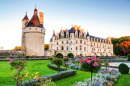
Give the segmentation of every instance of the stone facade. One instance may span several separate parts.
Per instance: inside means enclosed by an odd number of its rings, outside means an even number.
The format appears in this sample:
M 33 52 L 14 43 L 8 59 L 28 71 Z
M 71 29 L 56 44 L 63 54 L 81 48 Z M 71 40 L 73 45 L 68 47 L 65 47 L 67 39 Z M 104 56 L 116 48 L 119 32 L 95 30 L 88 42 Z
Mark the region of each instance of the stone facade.
M 113 56 L 113 44 L 111 42 L 111 37 L 109 37 L 106 39 L 101 38 L 89 35 L 89 32 L 85 33 L 83 29 L 81 29 L 81 26 L 79 26 L 75 25 L 75 26 L 70 29 L 71 30 L 65 29 L 66 30 L 61 30 L 59 33 L 55 34 L 55 30 L 53 33 L 53 35 L 50 41 L 50 43 L 49 48 L 51 57 L 52 55 L 56 55 L 57 53 L 61 53 L 65 56 L 67 56 L 68 53 L 72 53 L 76 56 L 80 55 L 87 56 Z

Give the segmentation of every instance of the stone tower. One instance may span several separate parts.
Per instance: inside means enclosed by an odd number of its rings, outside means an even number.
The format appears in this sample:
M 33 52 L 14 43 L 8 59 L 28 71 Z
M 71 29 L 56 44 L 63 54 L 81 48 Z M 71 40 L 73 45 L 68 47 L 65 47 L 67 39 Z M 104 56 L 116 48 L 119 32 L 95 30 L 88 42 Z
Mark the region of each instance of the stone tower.
M 44 24 L 43 21 L 43 13 L 41 12 L 39 12 L 39 18 L 38 16 L 38 12 L 36 8 L 36 6 L 34 10 L 34 14 L 31 19 L 31 20 L 28 19 L 27 12 L 24 18 L 22 20 L 22 46 L 21 48 L 24 52 L 25 50 L 26 56 L 44 56 L 44 47 L 45 33 L 45 29 L 43 25 Z

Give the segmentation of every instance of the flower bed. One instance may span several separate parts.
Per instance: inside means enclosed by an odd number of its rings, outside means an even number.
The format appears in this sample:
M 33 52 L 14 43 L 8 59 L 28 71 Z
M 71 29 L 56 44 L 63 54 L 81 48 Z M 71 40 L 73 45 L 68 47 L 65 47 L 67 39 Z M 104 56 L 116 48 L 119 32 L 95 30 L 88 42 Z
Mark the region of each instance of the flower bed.
M 73 85 L 76 86 L 113 86 L 117 81 L 120 77 L 121 75 L 119 72 L 119 71 L 112 69 L 113 70 L 108 69 L 107 74 L 105 69 L 101 69 L 94 77 L 93 75 L 93 79 L 92 80 L 93 80 L 91 84 L 91 80 L 92 79 L 88 79 L 84 81 L 85 82 L 80 81 Z

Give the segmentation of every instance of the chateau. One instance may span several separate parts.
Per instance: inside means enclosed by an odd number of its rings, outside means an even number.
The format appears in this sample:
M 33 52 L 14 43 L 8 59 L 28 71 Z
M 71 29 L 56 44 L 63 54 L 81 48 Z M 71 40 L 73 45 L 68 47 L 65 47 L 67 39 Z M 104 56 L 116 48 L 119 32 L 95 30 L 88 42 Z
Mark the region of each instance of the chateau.
M 85 32 L 82 28 L 81 30 L 81 26 L 74 25 L 74 28 L 72 25 L 71 29 L 67 30 L 69 29 L 62 30 L 58 33 L 57 31 L 56 35 L 54 30 L 51 40 L 50 38 L 49 50 L 45 51 L 44 50 L 45 31 L 44 24 L 44 16 L 43 18 L 44 13 L 40 12 L 38 17 L 38 12 L 35 6 L 33 17 L 29 20 L 27 14 L 27 12 L 24 18 L 22 20 L 22 40 L 21 51 L 5 50 L 0 51 L 0 56 L 7 56 L 7 55 L 11 57 L 13 56 L 16 57 L 20 54 L 24 56 L 50 56 L 58 54 L 56 53 L 61 53 L 65 56 L 67 56 L 68 53 L 73 53 L 75 57 L 76 56 L 80 55 L 85 56 L 113 56 L 113 45 L 111 42 L 111 37 L 109 37 L 106 39 L 101 38 L 90 35 L 89 36 L 89 32 L 85 33 Z
M 74 25 L 74 28 L 72 25 L 71 29 L 67 30 L 69 29 L 61 30 L 58 34 L 58 31 L 55 35 L 55 31 L 53 31 L 53 35 L 51 39 L 50 38 L 50 43 L 49 48 L 51 56 L 52 55 L 56 55 L 57 53 L 61 53 L 65 56 L 67 56 L 68 53 L 73 53 L 75 57 L 76 56 L 80 55 L 85 56 L 113 56 L 113 44 L 111 42 L 111 37 L 109 37 L 106 39 L 97 37 L 90 35 L 89 36 L 89 32 L 85 33 L 85 32 L 82 28 L 81 30 L 81 26 Z

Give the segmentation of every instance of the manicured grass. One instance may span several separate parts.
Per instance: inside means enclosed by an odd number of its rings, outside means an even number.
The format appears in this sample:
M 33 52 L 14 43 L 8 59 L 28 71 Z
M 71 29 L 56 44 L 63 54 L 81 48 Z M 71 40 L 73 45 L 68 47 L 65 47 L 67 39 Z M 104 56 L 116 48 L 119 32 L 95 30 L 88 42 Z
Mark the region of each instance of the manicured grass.
M 27 60 L 27 66 L 26 66 L 28 69 L 30 74 L 35 74 L 33 73 L 40 72 L 38 73 L 42 75 L 42 76 L 51 74 L 56 73 L 58 72 L 56 71 L 51 69 L 47 66 L 50 61 L 51 60 Z M 15 83 L 14 79 L 11 78 L 10 73 L 11 73 L 10 66 L 7 62 L 10 62 L 8 61 L 0 61 L 0 86 L 11 85 L 15 85 L 16 81 Z
M 130 74 L 122 74 L 120 78 L 117 83 L 117 84 L 114 85 L 116 86 L 130 86 Z
M 69 77 L 61 80 L 55 81 L 56 86 L 74 86 L 72 85 L 76 83 L 74 82 L 83 81 L 85 80 L 83 79 L 87 79 L 91 77 L 91 73 L 90 72 L 78 71 L 77 69 L 77 74 L 74 76 Z M 93 73 L 94 76 L 96 73 Z

